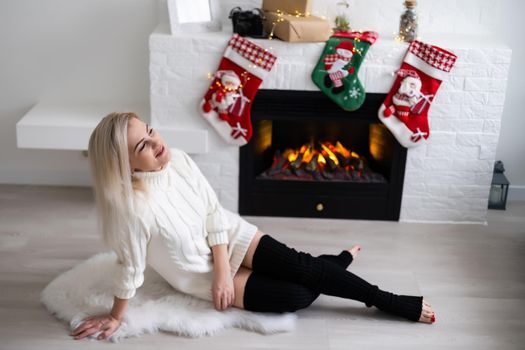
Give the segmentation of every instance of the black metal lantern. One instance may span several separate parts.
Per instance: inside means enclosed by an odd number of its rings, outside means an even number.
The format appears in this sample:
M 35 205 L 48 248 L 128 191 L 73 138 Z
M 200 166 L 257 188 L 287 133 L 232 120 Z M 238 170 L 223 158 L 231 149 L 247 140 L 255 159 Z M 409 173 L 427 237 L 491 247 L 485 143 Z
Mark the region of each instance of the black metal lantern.
M 506 208 L 507 195 L 508 195 L 509 182 L 503 173 L 505 170 L 501 161 L 496 161 L 494 168 L 493 177 L 490 190 L 488 208 L 493 209 L 505 210 Z

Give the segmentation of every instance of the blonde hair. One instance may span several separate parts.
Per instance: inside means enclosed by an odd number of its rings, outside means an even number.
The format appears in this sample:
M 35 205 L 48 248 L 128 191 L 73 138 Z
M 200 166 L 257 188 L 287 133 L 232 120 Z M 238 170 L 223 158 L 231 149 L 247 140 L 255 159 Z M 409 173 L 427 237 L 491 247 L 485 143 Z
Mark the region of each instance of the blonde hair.
M 134 113 L 122 113 L 114 112 L 103 118 L 93 131 L 89 139 L 88 154 L 91 170 L 95 199 L 99 214 L 103 239 L 107 245 L 112 246 L 119 243 L 115 238 L 119 236 L 117 233 L 128 228 L 130 216 L 134 210 L 134 191 L 145 191 L 144 185 L 136 178 L 132 178 L 128 149 L 127 133 L 129 120 L 133 118 L 141 119 Z

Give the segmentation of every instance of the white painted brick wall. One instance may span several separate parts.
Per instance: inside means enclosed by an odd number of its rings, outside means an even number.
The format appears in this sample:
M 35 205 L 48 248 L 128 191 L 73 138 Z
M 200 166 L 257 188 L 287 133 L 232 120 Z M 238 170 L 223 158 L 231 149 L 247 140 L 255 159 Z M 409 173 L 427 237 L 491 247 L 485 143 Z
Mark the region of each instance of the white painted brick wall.
M 459 57 L 456 67 L 442 84 L 429 113 L 431 132 L 428 144 L 408 150 L 406 171 L 400 221 L 424 221 L 485 222 L 489 189 L 497 145 L 511 53 L 509 49 L 490 39 L 444 35 L 434 37 L 430 42 L 455 52 Z M 216 70 L 229 37 L 226 32 L 188 35 L 168 35 L 166 27 L 159 27 L 150 37 L 151 116 L 153 124 L 166 126 L 209 130 L 210 153 L 192 155 L 217 193 L 222 204 L 231 211 L 237 211 L 238 199 L 239 149 L 227 146 L 202 117 L 198 109 L 199 102 L 206 91 L 210 82 L 207 76 Z M 253 40 L 273 51 L 278 57 L 278 63 L 260 88 L 274 89 L 319 90 L 311 81 L 310 75 L 324 47 L 324 43 L 290 44 L 275 40 Z M 387 93 L 394 79 L 393 72 L 398 69 L 406 52 L 407 44 L 396 42 L 387 37 L 382 37 L 370 49 L 359 72 L 359 77 L 369 92 Z M 458 1 L 445 1 L 461 9 L 465 6 Z M 354 1 L 354 6 L 365 6 L 359 1 Z M 481 11 L 486 11 L 486 5 L 481 5 Z M 383 17 L 389 11 L 381 11 Z M 490 21 L 486 16 L 480 19 Z

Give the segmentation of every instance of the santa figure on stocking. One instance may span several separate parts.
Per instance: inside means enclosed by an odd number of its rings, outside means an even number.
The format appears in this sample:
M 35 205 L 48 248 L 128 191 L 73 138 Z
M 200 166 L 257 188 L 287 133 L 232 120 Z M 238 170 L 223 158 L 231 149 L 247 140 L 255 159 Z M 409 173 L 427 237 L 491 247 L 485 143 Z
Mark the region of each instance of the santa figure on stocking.
M 242 93 L 241 81 L 238 75 L 232 70 L 220 70 L 215 74 L 216 82 L 209 87 L 213 91 L 210 97 L 206 99 L 202 109 L 207 113 L 214 109 L 218 114 L 219 118 L 226 121 L 230 119 L 230 114 L 234 106 L 239 103 L 245 103 L 245 98 Z
M 398 89 L 392 98 L 392 104 L 386 105 L 383 114 L 386 118 L 395 115 L 402 123 L 409 124 L 409 116 L 419 114 L 423 111 L 427 104 L 431 103 L 432 94 L 427 95 L 423 94 L 421 90 L 422 84 L 421 79 L 415 70 L 400 69 L 397 74 L 402 78 Z M 411 140 L 415 142 L 419 141 L 422 137 L 428 136 L 428 132 L 423 131 L 419 128 L 416 129 L 411 136 Z
M 405 148 L 414 147 L 425 143 L 430 134 L 428 115 L 433 99 L 443 80 L 448 74 L 454 65 L 457 58 L 455 54 L 434 45 L 427 44 L 416 40 L 411 43 L 391 88 L 378 112 L 378 117 Z

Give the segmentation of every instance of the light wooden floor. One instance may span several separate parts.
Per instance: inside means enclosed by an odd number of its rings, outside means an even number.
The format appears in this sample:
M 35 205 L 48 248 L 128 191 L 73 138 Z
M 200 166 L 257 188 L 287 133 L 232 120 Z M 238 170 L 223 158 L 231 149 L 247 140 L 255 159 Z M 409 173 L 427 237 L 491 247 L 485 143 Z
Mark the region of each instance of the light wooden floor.
M 51 316 L 39 302 L 40 292 L 55 276 L 104 249 L 97 235 L 94 205 L 90 189 L 66 187 L 0 186 L 0 349 L 153 349 L 409 349 L 525 349 L 525 203 L 510 203 L 508 211 L 489 211 L 489 225 L 438 225 L 364 221 L 247 217 L 246 219 L 290 246 L 316 254 L 337 252 L 358 242 L 363 248 L 358 258 L 350 267 L 351 271 L 381 288 L 401 294 L 423 294 L 436 310 L 437 322 L 433 325 L 413 323 L 386 314 L 355 301 L 322 296 L 307 309 L 299 311 L 298 329 L 293 333 L 265 336 L 237 329 L 229 330 L 217 336 L 198 339 L 187 339 L 164 333 L 127 340 L 119 344 L 73 340 L 68 336 L 67 326 Z

